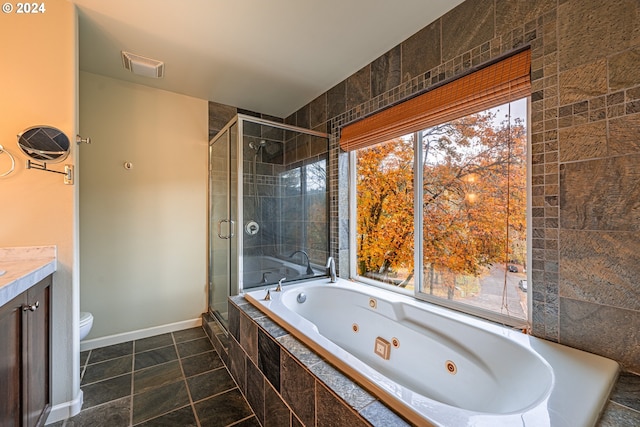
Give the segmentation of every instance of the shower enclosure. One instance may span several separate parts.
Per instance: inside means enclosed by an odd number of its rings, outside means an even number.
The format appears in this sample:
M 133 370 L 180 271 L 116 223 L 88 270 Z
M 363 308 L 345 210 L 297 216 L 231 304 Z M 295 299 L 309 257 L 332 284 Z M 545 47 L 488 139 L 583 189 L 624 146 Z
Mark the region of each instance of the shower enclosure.
M 244 115 L 238 114 L 209 143 L 209 233 L 208 240 L 209 254 L 208 265 L 209 311 L 226 326 L 227 320 L 227 297 L 238 294 L 242 290 L 280 283 L 284 284 L 326 274 L 325 265 L 328 255 L 328 136 L 323 133 Z

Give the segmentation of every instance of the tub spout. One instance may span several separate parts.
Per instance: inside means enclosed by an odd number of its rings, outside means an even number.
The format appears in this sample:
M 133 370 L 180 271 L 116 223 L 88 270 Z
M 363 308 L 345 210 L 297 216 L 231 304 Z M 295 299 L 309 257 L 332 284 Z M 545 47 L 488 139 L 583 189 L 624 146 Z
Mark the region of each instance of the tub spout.
M 337 281 L 337 276 L 336 271 L 335 262 L 333 257 L 329 257 L 327 261 L 326 267 L 327 269 L 327 274 L 330 278 L 330 282 L 332 283 L 336 283 Z
M 290 256 L 289 254 L 289 258 L 293 258 L 296 254 L 300 253 L 300 254 L 304 255 L 304 256 L 306 260 L 306 274 L 311 276 L 315 274 L 310 264 L 309 256 L 308 255 L 305 251 L 301 250 L 295 250 Z

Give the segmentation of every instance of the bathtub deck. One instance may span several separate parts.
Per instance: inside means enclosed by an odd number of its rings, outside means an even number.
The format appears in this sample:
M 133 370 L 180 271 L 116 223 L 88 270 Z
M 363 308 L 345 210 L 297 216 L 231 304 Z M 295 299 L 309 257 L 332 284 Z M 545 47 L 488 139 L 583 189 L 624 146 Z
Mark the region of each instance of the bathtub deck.
M 231 362 L 227 353 L 230 349 L 236 356 L 238 348 L 247 359 L 247 367 L 251 364 L 247 352 L 246 340 L 240 340 L 240 318 L 242 318 L 245 330 L 249 319 L 260 332 L 277 342 L 285 353 L 303 367 L 305 372 L 299 375 L 311 375 L 334 394 L 341 398 L 334 413 L 339 413 L 345 405 L 352 413 L 358 414 L 363 423 L 341 424 L 345 426 L 370 425 L 381 427 L 411 425 L 397 415 L 389 408 L 351 380 L 334 369 L 314 352 L 289 334 L 241 296 L 230 298 L 230 312 L 236 312 L 232 317 L 237 317 L 230 326 L 230 333 L 228 337 L 223 334 L 212 319 L 203 323 L 212 340 L 223 356 L 223 360 L 230 366 Z M 640 376 L 627 373 L 622 373 L 602 415 L 595 426 L 601 427 L 628 427 L 640 425 Z M 241 375 L 246 379 L 249 374 L 236 371 L 230 368 L 232 375 Z M 367 396 L 372 400 L 358 400 L 354 396 Z M 250 405 L 264 405 L 264 399 L 261 403 L 249 400 Z M 289 404 L 289 411 L 296 417 Z M 313 409 L 320 412 L 320 407 Z M 250 353 L 255 349 L 249 348 Z M 263 350 L 259 347 L 256 351 Z

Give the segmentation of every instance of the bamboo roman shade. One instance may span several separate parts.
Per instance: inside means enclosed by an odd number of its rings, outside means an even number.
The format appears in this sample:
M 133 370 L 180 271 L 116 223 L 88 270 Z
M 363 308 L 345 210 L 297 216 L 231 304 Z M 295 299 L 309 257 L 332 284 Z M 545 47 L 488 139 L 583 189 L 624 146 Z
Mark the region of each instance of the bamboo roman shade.
M 424 129 L 471 114 L 517 99 L 530 95 L 530 65 L 531 59 L 530 50 L 528 49 L 411 99 L 344 127 L 341 134 L 340 145 L 345 152 L 374 145 L 406 134 Z

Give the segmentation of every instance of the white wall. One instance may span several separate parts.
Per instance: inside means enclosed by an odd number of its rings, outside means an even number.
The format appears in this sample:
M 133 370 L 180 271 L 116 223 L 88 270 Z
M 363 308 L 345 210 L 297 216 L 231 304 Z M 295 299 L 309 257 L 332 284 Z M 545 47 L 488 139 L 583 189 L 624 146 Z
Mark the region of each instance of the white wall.
M 80 127 L 82 135 L 91 136 L 92 145 L 82 145 L 80 155 L 81 167 L 80 208 L 81 310 L 93 312 L 95 322 L 88 342 L 111 336 L 198 318 L 206 309 L 206 248 L 208 117 L 207 101 L 88 73 L 80 72 Z M 123 168 L 124 162 L 132 162 L 132 170 Z
M 77 207 L 77 185 L 65 186 L 61 175 L 34 170 L 26 170 L 24 166 L 25 157 L 19 153 L 15 136 L 29 126 L 45 124 L 60 128 L 70 139 L 72 153 L 61 165 L 50 165 L 51 169 L 63 170 L 63 164 L 76 164 L 76 148 L 74 143 L 77 127 L 77 19 L 74 5 L 65 1 L 46 2 L 46 12 L 41 14 L 20 15 L 15 13 L 2 13 L 0 19 L 0 144 L 13 154 L 17 163 L 15 171 L 5 178 L 0 178 L 0 247 L 57 245 L 58 264 L 53 283 L 53 332 L 52 336 L 53 382 L 52 398 L 54 406 L 52 414 L 72 415 L 79 398 L 79 349 L 77 329 L 78 316 Z M 7 158 L 3 155 L 0 173 L 8 170 Z

